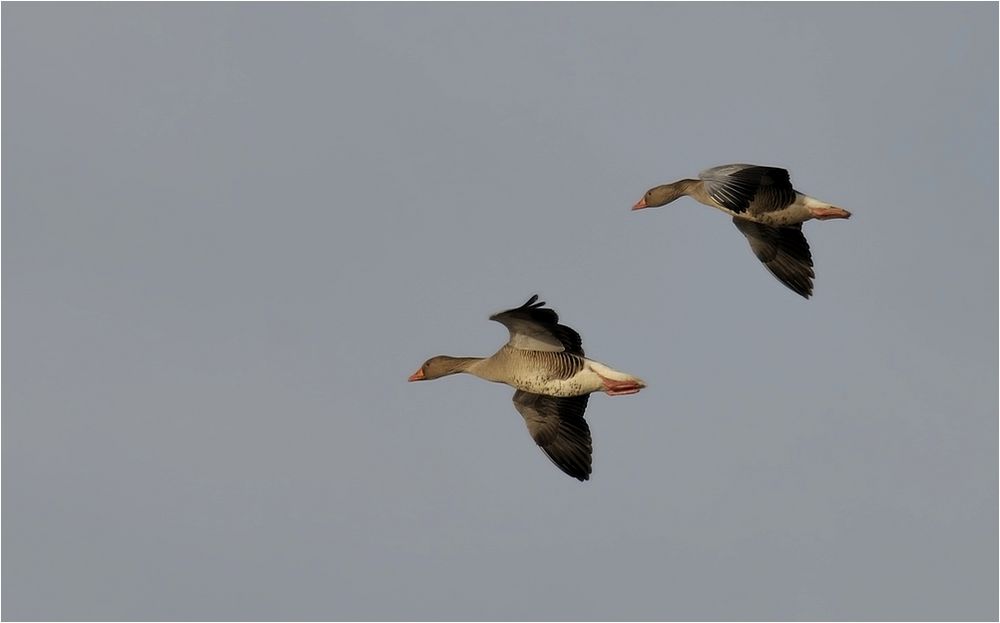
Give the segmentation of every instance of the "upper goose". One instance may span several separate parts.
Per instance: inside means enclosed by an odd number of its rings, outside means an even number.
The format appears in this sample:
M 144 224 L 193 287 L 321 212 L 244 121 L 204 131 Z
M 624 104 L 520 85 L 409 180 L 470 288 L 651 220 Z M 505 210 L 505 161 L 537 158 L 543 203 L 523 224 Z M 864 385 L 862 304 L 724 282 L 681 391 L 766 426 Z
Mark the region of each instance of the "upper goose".
M 613 396 L 633 394 L 646 386 L 641 379 L 615 370 L 585 357 L 579 334 L 571 328 L 558 323 L 558 315 L 534 295 L 522 306 L 492 315 L 490 319 L 504 324 L 510 332 L 510 340 L 489 358 L 437 356 L 428 360 L 410 377 L 409 381 L 429 380 L 456 373 L 468 373 L 490 381 L 504 383 L 516 388 L 513 398 L 514 406 L 522 416 L 532 437 L 554 464 L 567 474 L 582 481 L 589 479 L 592 463 L 592 448 L 590 432 L 584 416 L 590 392 L 601 391 Z
M 812 294 L 814 273 L 809 245 L 801 231 L 801 223 L 811 219 L 845 219 L 851 216 L 850 212 L 796 191 L 790 183 L 788 171 L 781 168 L 742 164 L 729 164 L 708 169 L 700 173 L 698 180 L 686 179 L 652 188 L 633 206 L 633 210 L 665 205 L 686 194 L 704 204 L 721 210 L 733 216 L 734 225 L 746 236 L 755 255 L 774 276 L 792 290 L 806 298 Z

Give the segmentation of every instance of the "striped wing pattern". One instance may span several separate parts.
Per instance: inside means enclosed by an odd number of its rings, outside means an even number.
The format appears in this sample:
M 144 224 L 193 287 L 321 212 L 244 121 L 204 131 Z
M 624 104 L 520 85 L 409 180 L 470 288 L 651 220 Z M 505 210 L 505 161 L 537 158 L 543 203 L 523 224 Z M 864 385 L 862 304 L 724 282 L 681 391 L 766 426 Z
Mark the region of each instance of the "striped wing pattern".
M 792 187 L 787 170 L 779 168 L 744 164 L 736 164 L 711 168 L 699 174 L 706 192 L 716 203 L 736 214 L 741 214 L 745 212 L 758 213 L 782 209 L 795 201 L 796 193 Z

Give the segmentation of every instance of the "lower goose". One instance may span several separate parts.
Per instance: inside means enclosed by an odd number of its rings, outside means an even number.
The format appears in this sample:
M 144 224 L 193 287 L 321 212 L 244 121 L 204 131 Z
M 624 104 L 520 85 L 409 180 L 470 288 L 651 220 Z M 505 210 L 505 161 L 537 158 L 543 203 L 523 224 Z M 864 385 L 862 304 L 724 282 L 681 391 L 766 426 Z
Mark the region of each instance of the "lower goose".
M 812 295 L 814 273 L 810 248 L 801 230 L 802 223 L 808 220 L 846 219 L 851 217 L 850 212 L 796 191 L 791 184 L 788 171 L 781 168 L 744 164 L 729 164 L 708 169 L 700 173 L 698 180 L 686 179 L 652 188 L 633 206 L 633 210 L 662 206 L 686 195 L 704 204 L 730 214 L 736 227 L 746 236 L 755 255 L 776 278 L 799 295 L 808 298 Z
M 533 439 L 553 463 L 565 473 L 582 481 L 588 480 L 592 470 L 592 447 L 590 431 L 584 417 L 590 393 L 600 391 L 612 396 L 634 394 L 646 386 L 642 380 L 585 357 L 580 336 L 574 329 L 558 323 L 558 315 L 534 295 L 523 306 L 492 315 L 490 319 L 504 324 L 510 332 L 510 340 L 489 358 L 437 356 L 429 359 L 410 377 L 409 381 L 430 380 L 457 373 L 468 373 L 489 381 L 503 383 L 516 388 L 513 398 L 514 406 L 522 416 Z

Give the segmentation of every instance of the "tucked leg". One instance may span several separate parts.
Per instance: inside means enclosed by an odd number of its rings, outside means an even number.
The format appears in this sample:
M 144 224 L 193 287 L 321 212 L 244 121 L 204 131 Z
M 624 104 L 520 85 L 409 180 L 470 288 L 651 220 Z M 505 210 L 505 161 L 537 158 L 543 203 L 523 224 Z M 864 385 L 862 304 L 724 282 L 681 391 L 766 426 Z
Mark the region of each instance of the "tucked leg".
M 838 207 L 830 206 L 832 207 L 813 207 L 809 209 L 813 216 L 815 218 L 819 220 L 840 219 L 849 219 L 852 214 L 848 211 Z

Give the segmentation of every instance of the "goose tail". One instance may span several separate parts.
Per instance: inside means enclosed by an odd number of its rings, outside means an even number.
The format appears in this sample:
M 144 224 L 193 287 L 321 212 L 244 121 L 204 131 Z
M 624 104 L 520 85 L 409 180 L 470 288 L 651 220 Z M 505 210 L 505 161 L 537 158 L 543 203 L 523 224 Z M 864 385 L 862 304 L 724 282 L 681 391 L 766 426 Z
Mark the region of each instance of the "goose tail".
M 609 395 L 624 395 L 636 393 L 646 387 L 646 383 L 641 379 L 635 376 L 615 370 L 603 364 L 592 360 L 588 360 L 591 370 L 599 376 L 603 385 L 603 391 Z

